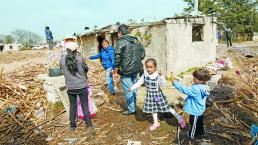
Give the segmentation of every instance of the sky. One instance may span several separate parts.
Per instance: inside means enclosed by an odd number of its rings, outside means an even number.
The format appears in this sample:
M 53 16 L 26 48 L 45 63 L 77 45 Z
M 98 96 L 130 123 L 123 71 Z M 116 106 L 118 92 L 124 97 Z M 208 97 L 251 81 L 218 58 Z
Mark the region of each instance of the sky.
M 174 14 L 182 12 L 184 7 L 187 5 L 183 0 L 0 0 L 0 34 L 4 35 L 9 34 L 16 29 L 21 29 L 35 32 L 45 38 L 44 30 L 45 26 L 49 26 L 53 34 L 55 40 L 59 40 L 67 34 L 80 33 L 85 32 L 83 27 L 87 26 L 91 28 L 96 25 L 100 28 L 107 25 L 117 23 L 115 22 L 126 23 L 130 18 L 139 22 L 142 18 L 151 19 L 155 16 L 156 20 L 174 16 Z

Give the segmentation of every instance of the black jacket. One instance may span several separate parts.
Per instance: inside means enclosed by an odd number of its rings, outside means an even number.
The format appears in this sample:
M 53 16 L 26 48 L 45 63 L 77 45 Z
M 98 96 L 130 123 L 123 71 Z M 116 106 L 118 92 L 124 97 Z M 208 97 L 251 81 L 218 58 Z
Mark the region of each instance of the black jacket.
M 118 40 L 117 47 L 115 50 L 115 68 L 118 68 L 119 71 L 117 72 L 121 75 L 129 75 L 136 74 L 142 71 L 143 71 L 143 67 L 142 60 L 144 59 L 145 55 L 145 51 L 142 44 L 140 42 L 136 37 L 128 35 L 124 35 L 121 39 Z

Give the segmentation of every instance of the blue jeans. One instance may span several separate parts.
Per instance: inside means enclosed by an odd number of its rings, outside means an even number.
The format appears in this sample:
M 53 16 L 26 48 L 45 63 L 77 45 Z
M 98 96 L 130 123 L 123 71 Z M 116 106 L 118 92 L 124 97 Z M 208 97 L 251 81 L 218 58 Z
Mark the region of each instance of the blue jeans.
M 112 67 L 108 68 L 106 70 L 106 81 L 108 85 L 109 90 L 113 95 L 115 93 L 114 86 L 113 78 L 111 74 L 112 68 Z
M 124 91 L 124 95 L 127 101 L 127 103 L 128 111 L 131 112 L 131 113 L 136 111 L 136 90 L 129 92 L 128 93 L 128 88 L 132 87 L 136 82 L 137 81 L 136 79 L 137 75 L 136 74 L 134 75 L 121 75 L 121 80 Z

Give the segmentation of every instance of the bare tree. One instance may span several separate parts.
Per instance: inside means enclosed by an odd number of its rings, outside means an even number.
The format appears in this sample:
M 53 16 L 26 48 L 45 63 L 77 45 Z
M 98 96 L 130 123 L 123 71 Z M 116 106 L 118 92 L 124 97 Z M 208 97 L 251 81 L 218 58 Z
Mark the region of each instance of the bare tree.
M 19 29 L 16 29 L 16 30 L 12 32 L 12 34 L 17 42 L 21 44 L 23 47 L 24 48 L 31 48 L 32 46 L 37 44 L 41 42 L 42 41 L 42 37 L 37 34 L 33 32 L 28 31 Z

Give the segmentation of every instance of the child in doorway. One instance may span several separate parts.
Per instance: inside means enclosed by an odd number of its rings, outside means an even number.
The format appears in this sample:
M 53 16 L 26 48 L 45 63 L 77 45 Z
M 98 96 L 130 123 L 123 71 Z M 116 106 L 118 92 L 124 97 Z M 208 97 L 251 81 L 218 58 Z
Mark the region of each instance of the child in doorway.
M 102 65 L 106 71 L 106 79 L 108 86 L 109 90 L 113 96 L 114 95 L 115 95 L 114 85 L 113 78 L 111 74 L 111 73 L 114 68 L 114 49 L 111 44 L 110 46 L 108 40 L 103 40 L 102 43 L 102 47 L 100 51 L 97 55 L 92 56 L 88 57 L 92 60 L 95 59 L 100 59 L 102 64 Z
M 191 87 L 187 87 L 176 81 L 174 79 L 173 84 L 177 90 L 189 96 L 185 99 L 184 111 L 189 114 L 190 114 L 190 120 L 189 118 L 190 125 L 190 129 L 187 135 L 193 139 L 197 136 L 200 135 L 200 136 L 204 134 L 204 130 L 203 123 L 204 116 L 203 114 L 205 110 L 206 106 L 206 98 L 209 96 L 210 92 L 208 85 L 206 83 L 209 79 L 210 81 L 211 76 L 208 70 L 203 69 L 199 69 L 193 72 L 193 84 Z
M 157 129 L 160 125 L 158 121 L 158 112 L 169 112 L 173 114 L 175 116 L 181 127 L 181 128 L 185 128 L 186 125 L 184 119 L 176 113 L 174 109 L 170 106 L 169 106 L 165 96 L 164 95 L 161 90 L 160 86 L 165 86 L 166 82 L 164 75 L 162 75 L 162 73 L 157 71 L 157 64 L 155 59 L 151 58 L 150 58 L 145 62 L 146 72 L 141 77 L 139 81 L 131 87 L 128 91 L 130 91 L 134 90 L 139 87 L 144 83 L 147 88 L 147 95 L 145 99 L 144 104 L 143 112 L 148 113 L 152 113 L 154 124 L 150 127 L 150 131 L 153 131 Z

